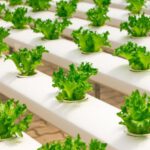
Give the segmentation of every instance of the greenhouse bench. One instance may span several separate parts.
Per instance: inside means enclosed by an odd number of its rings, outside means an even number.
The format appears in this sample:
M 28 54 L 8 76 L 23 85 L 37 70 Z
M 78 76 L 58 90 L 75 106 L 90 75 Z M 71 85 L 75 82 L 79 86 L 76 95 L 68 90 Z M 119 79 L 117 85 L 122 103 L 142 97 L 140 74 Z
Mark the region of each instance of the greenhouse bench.
M 97 32 L 98 33 L 102 33 L 108 31 L 110 33 L 109 37 L 108 37 L 111 43 L 112 49 L 114 49 L 121 45 L 130 40 L 131 41 L 138 43 L 139 45 L 143 45 L 147 47 L 150 51 L 150 46 L 149 42 L 150 40 L 150 36 L 146 37 L 143 37 L 139 39 L 137 38 L 132 38 L 128 36 L 126 31 L 122 31 L 122 33 L 118 28 L 106 25 L 105 25 L 102 27 L 93 27 L 89 26 L 90 22 L 89 21 L 78 18 L 71 18 L 72 25 L 69 26 L 64 30 L 63 35 L 65 37 L 72 39 L 72 38 L 71 34 L 73 30 L 80 29 L 78 28 L 82 27 L 86 29 L 90 29 Z M 56 17 L 54 12 L 44 11 L 43 12 L 33 13 L 30 14 L 31 17 L 36 18 L 34 19 L 41 18 L 43 20 L 50 18 L 51 19 L 55 19 Z
M 42 41 L 41 39 L 42 35 L 40 34 L 34 33 L 32 30 L 28 29 L 29 30 L 16 31 L 18 30 L 11 31 L 11 33 L 5 41 L 12 47 L 16 48 L 16 49 L 25 47 L 29 48 L 33 48 L 37 45 L 44 45 L 49 52 L 49 53 L 44 54 L 44 57 L 42 58 L 48 62 L 67 68 L 70 63 L 73 63 L 78 64 L 84 61 L 90 62 L 94 64 L 93 65 L 99 69 L 99 74 L 93 78 L 91 79 L 95 82 L 107 86 L 123 93 L 128 94 L 132 92 L 133 90 L 138 89 L 141 91 L 144 91 L 150 93 L 150 83 L 149 85 L 150 79 L 149 72 L 143 72 L 137 73 L 129 71 L 128 63 L 127 60 L 112 55 L 104 52 L 100 53 L 96 53 L 89 55 L 85 55 L 80 52 L 76 44 L 73 42 L 62 38 L 57 40 L 51 40 L 53 41 L 46 40 Z
M 111 43 L 111 48 L 113 48 L 108 51 L 112 53 L 112 49 L 115 49 L 117 47 L 126 42 L 130 40 L 131 41 L 138 43 L 139 45 L 143 45 L 150 49 L 150 43 L 149 45 L 150 37 L 150 36 L 141 38 L 140 39 L 136 38 L 131 38 L 128 36 L 126 31 L 124 31 L 120 32 L 120 28 L 119 30 L 118 28 L 106 25 L 102 27 L 93 28 L 89 26 L 89 21 L 77 18 L 71 18 L 72 25 L 70 25 L 64 30 L 63 35 L 63 36 L 68 38 L 72 38 L 71 34 L 73 30 L 80 29 L 78 28 L 82 27 L 96 31 L 98 33 L 100 33 L 108 31 L 110 33 L 109 38 L 109 39 Z M 43 11 L 41 12 L 37 12 L 35 13 L 29 12 L 29 15 L 35 19 L 40 18 L 43 20 L 48 19 L 52 19 L 52 20 L 56 18 L 56 17 L 54 12 L 47 11 Z M 7 25 L 8 23 L 10 27 L 10 23 L 6 22 L 7 23 L 3 23 L 6 21 L 0 21 L 1 26 L 7 27 Z M 121 13 L 116 13 L 119 14 Z M 120 17 L 123 18 L 125 17 Z
M 112 26 L 119 27 L 121 22 L 126 21 L 127 21 L 128 17 L 128 13 L 130 13 L 126 10 L 119 9 L 110 7 L 109 10 L 108 15 L 110 18 L 110 20 L 106 22 L 106 24 Z M 78 5 L 77 10 L 73 16 L 74 17 L 80 18 L 83 19 L 87 19 L 87 17 L 86 12 L 90 9 L 96 6 L 94 5 L 96 4 L 92 4 L 84 2 L 79 2 Z M 56 12 L 56 1 L 52 1 L 51 4 L 50 12 L 51 11 Z M 27 6 L 24 7 L 27 7 L 29 11 L 28 15 L 32 14 L 36 14 L 41 13 L 41 14 L 45 11 L 37 12 L 33 12 L 31 11 L 31 7 Z M 17 7 L 9 7 L 7 2 L 3 1 L 1 1 L 1 3 L 5 3 L 7 6 L 9 8 L 13 10 L 15 9 L 12 9 Z M 48 10 L 47 12 L 49 12 Z
M 0 68 L 1 72 L 0 77 L 0 90 L 4 95 L 18 99 L 23 103 L 24 103 L 28 106 L 29 110 L 36 114 L 47 121 L 73 136 L 79 133 L 83 139 L 87 142 L 92 138 L 96 138 L 100 140 L 108 143 L 108 150 L 149 150 L 150 144 L 150 138 L 137 138 L 128 136 L 124 131 L 124 128 L 118 124 L 120 120 L 116 113 L 120 110 L 108 104 L 89 95 L 87 95 L 88 99 L 87 101 L 79 103 L 62 103 L 57 101 L 55 97 L 57 93 L 57 89 L 52 87 L 52 78 L 40 72 L 39 72 L 34 76 L 26 78 L 16 78 L 17 72 L 16 68 L 12 62 L 10 61 L 3 62 L 3 58 L 0 61 Z

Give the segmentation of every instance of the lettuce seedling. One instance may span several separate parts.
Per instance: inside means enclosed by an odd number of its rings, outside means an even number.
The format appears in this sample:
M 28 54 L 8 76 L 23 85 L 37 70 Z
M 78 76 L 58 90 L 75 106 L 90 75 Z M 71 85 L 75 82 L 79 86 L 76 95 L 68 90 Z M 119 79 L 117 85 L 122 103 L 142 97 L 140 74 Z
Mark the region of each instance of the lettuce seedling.
M 131 69 L 136 71 L 141 70 L 145 70 L 150 69 L 150 52 L 146 50 L 146 47 L 139 46 L 135 43 L 129 42 L 127 44 L 123 44 L 123 45 L 115 49 L 114 55 L 122 57 L 128 60 L 129 61 L 129 65 Z
M 23 0 L 8 0 L 10 5 L 13 6 L 23 4 Z
M 89 145 L 89 150 L 106 150 L 107 144 L 106 143 L 102 143 L 102 142 L 96 139 L 92 139 Z
M 6 9 L 5 12 L 2 17 L 3 19 L 4 20 L 8 22 L 11 22 L 13 17 L 13 13 L 8 9 Z
M 4 28 L 5 27 L 0 27 L 0 42 L 4 42 L 3 41 L 9 34 L 9 30 Z
M 34 27 L 33 28 L 35 32 L 41 32 L 43 34 L 45 39 L 49 39 L 51 40 L 58 39 L 61 35 L 63 31 L 67 26 L 71 24 L 71 22 L 69 20 L 65 19 L 61 20 L 61 21 L 57 19 L 56 19 L 53 21 L 49 19 L 48 19 L 44 21 L 40 20 L 42 19 L 37 19 L 34 24 Z
M 108 38 L 109 32 L 107 32 L 100 34 L 97 33 L 89 30 L 84 30 L 83 28 L 79 28 L 81 29 L 76 30 L 75 29 L 72 33 L 73 38 L 75 43 L 79 45 L 78 46 L 80 49 L 82 53 L 88 53 L 102 51 L 102 47 L 105 46 L 110 46 L 110 41 L 109 43 Z
M 3 10 L 4 11 L 6 7 L 6 5 L 4 4 L 0 4 L 0 12 L 1 14 Z
M 110 5 L 111 1 L 112 0 L 94 0 L 94 2 L 97 6 L 101 8 L 106 7 L 108 7 Z
M 101 7 L 103 8 L 97 7 L 91 9 L 87 12 L 88 20 L 90 20 L 91 21 L 93 26 L 103 26 L 108 19 L 109 21 L 109 19 L 108 15 L 107 17 L 108 9 L 107 7 Z
M 9 47 L 6 43 L 2 42 L 0 42 L 0 58 L 2 56 L 3 52 L 9 51 Z
M 88 80 L 92 75 L 96 75 L 98 71 L 97 69 L 92 67 L 92 64 L 88 63 L 81 63 L 79 67 L 75 67 L 74 63 L 69 66 L 69 72 L 67 73 L 66 74 L 62 68 L 60 68 L 58 72 L 54 72 L 52 77 L 53 79 L 53 87 L 56 87 L 60 89 L 60 91 L 57 96 L 57 100 L 61 101 L 65 100 L 72 101 L 76 101 L 84 99 L 86 95 L 86 93 L 92 90 L 92 86 L 88 81 Z
M 119 123 L 122 125 L 126 126 L 127 130 L 131 133 L 136 134 L 149 134 L 150 132 L 150 95 L 149 97 L 146 93 L 142 95 L 142 93 L 141 95 L 137 89 L 136 91 L 132 92 L 133 93 L 129 96 L 125 98 L 125 104 L 121 107 L 121 111 L 118 113 L 116 114 L 123 120 Z
M 27 4 L 33 8 L 33 11 L 39 11 L 48 10 L 49 9 L 51 5 L 50 4 L 51 0 L 27 0 Z
M 5 4 L 0 4 L 0 18 L 3 18 L 5 12 L 6 6 Z
M 11 60 L 13 61 L 20 73 L 19 75 L 24 76 L 31 76 L 35 74 L 36 74 L 35 69 L 41 64 L 42 54 L 45 52 L 47 52 L 47 50 L 45 50 L 45 48 L 41 46 L 37 46 L 37 47 L 31 50 L 25 49 L 27 48 L 21 49 L 17 52 L 15 52 L 7 56 L 6 55 L 6 60 L 10 59 Z
M 55 141 L 51 143 L 49 143 L 42 145 L 43 146 L 37 149 L 40 150 L 86 150 L 86 143 L 83 141 L 82 140 L 79 135 L 75 138 L 73 138 L 69 136 L 67 137 L 66 138 L 64 142 L 62 141 Z
M 126 1 L 128 4 L 126 8 L 133 14 L 139 14 L 142 10 L 146 3 L 146 0 L 126 0 Z
M 3 139 L 19 137 L 21 137 L 23 136 L 22 132 L 27 130 L 32 120 L 32 115 L 25 113 L 27 112 L 27 108 L 25 104 L 20 104 L 19 101 L 15 101 L 14 99 L 9 99 L 4 103 L 0 102 L 0 140 Z
M 26 28 L 29 23 L 30 25 L 31 20 L 32 21 L 31 17 L 28 17 L 26 16 L 27 12 L 27 8 L 23 7 L 21 7 L 17 8 L 14 12 L 12 12 L 8 10 L 7 9 L 5 15 L 3 19 L 6 21 L 9 21 L 13 23 L 13 27 L 17 29 L 22 29 Z
M 56 15 L 60 17 L 67 18 L 73 17 L 72 16 L 75 11 L 76 11 L 77 5 L 78 0 L 72 0 L 68 1 L 64 0 L 59 0 L 61 1 L 57 2 L 56 7 L 56 13 L 57 11 Z
M 55 141 L 51 143 L 49 143 L 42 145 L 43 146 L 38 149 L 39 150 L 105 150 L 106 148 L 106 146 L 103 146 L 107 144 L 102 143 L 99 141 L 95 139 L 92 139 L 90 145 L 91 146 L 86 145 L 86 143 L 81 139 L 79 135 L 75 138 L 73 138 L 69 136 L 67 137 L 66 138 L 64 142 L 60 141 Z
M 127 22 L 125 22 L 121 23 L 120 28 L 121 32 L 123 30 L 125 30 L 129 33 L 127 34 L 130 35 L 134 37 L 143 37 L 147 36 L 150 31 L 150 17 L 148 17 L 143 14 L 142 15 L 136 16 L 137 15 L 131 16 L 130 15 Z
M 9 46 L 4 42 L 3 43 L 4 38 L 6 38 L 9 34 L 9 30 L 6 29 L 2 27 L 0 27 L 0 58 L 2 54 L 2 53 L 9 50 Z

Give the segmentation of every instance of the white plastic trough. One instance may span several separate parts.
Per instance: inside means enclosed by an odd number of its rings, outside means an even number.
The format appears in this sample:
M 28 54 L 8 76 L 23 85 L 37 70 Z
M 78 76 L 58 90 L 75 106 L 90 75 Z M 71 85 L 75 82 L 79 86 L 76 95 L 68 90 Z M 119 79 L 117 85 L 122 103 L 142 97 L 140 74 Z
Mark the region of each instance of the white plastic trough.
M 129 15 L 128 11 L 120 9 L 112 8 L 110 6 L 109 10 L 108 15 L 110 18 L 110 20 L 106 22 L 106 24 L 112 26 L 120 28 L 119 27 L 121 22 L 127 21 L 128 19 L 128 15 Z M 89 9 L 94 7 L 96 5 L 84 2 L 79 2 L 78 5 L 77 10 L 73 16 L 81 19 L 87 19 L 87 17 L 86 13 Z M 49 11 L 34 12 L 30 11 L 32 10 L 31 7 L 27 7 L 29 12 L 28 15 L 31 16 L 35 16 L 39 14 L 41 15 L 42 18 L 42 14 L 44 14 Z M 56 8 L 56 1 L 50 3 L 53 3 L 50 5 L 52 5 L 50 9 L 50 10 L 54 12 Z M 18 5 L 18 6 L 13 7 L 7 6 L 12 10 L 13 10 L 18 7 L 20 6 Z M 2 1 L 1 3 L 6 3 L 8 5 L 7 3 Z M 55 18 L 55 14 L 53 14 L 54 16 Z M 52 17 L 51 15 L 48 17 Z
M 150 46 L 149 42 L 150 40 L 150 36 L 146 37 L 138 38 L 132 38 L 128 36 L 126 31 L 122 31 L 121 33 L 120 29 L 110 26 L 106 25 L 102 27 L 95 27 L 89 26 L 90 22 L 82 19 L 76 18 L 71 18 L 72 25 L 68 26 L 64 31 L 63 34 L 65 37 L 72 38 L 71 34 L 73 30 L 75 30 L 81 27 L 83 27 L 91 29 L 100 33 L 104 32 L 109 31 L 110 35 L 109 36 L 109 40 L 111 41 L 113 49 L 125 43 L 130 40 L 131 41 L 138 43 L 140 45 L 146 46 L 150 51 Z M 44 20 L 49 18 L 52 19 L 56 18 L 55 15 L 55 13 L 47 11 L 43 11 L 43 12 L 34 13 L 30 13 L 30 17 L 31 16 L 36 19 L 39 18 L 43 19 Z
M 128 136 L 124 131 L 124 128 L 117 123 L 121 120 L 115 114 L 120 110 L 116 108 L 97 99 L 93 97 L 88 95 L 89 99 L 82 103 L 71 104 L 65 103 L 59 103 L 56 99 L 57 89 L 52 88 L 52 81 L 50 77 L 42 73 L 38 72 L 38 74 L 32 77 L 26 78 L 21 78 L 19 79 L 15 76 L 17 75 L 17 71 L 13 63 L 10 61 L 4 62 L 1 58 L 0 63 L 0 68 L 1 72 L 0 77 L 0 91 L 4 94 L 9 97 L 13 97 L 20 100 L 23 103 L 27 104 L 28 108 L 33 112 L 54 125 L 73 136 L 75 136 L 78 132 L 87 143 L 91 138 L 96 138 L 103 141 L 108 143 L 108 150 L 128 150 L 126 149 L 133 150 L 149 150 L 150 144 L 150 138 L 137 138 Z
M 130 40 L 131 41 L 133 41 L 139 44 L 140 45 L 146 46 L 148 49 L 149 51 L 150 49 L 150 45 L 149 43 L 150 39 L 150 35 L 149 37 L 139 38 L 131 38 L 128 36 L 126 31 L 119 32 L 121 31 L 117 28 L 105 25 L 105 26 L 97 28 L 88 27 L 89 21 L 84 20 L 76 18 L 71 18 L 72 23 L 73 24 L 66 28 L 66 29 L 63 34 L 66 38 L 67 37 L 71 38 L 71 34 L 73 30 L 77 29 L 82 26 L 83 27 L 91 28 L 101 33 L 102 32 L 109 31 L 110 33 L 109 40 L 111 41 L 113 49 Z M 29 15 L 36 19 L 38 18 L 45 19 L 54 19 L 55 17 L 55 13 L 47 11 L 38 12 L 34 13 L 30 11 L 29 11 L 28 15 Z M 90 5 L 86 5 L 89 3 L 79 3 L 79 8 L 83 10 L 89 9 L 89 6 L 90 8 L 92 4 Z M 115 15 L 112 13 L 113 16 L 118 16 L 117 19 L 121 13 L 120 13 L 114 10 L 114 11 L 116 15 Z M 85 4 L 84 8 L 81 4 Z M 122 16 L 121 18 L 126 18 Z M 5 24 L 4 22 L 3 24 Z M 6 24 L 8 24 L 7 22 Z
M 73 30 L 75 30 L 81 27 L 88 28 L 98 32 L 98 33 L 102 33 L 108 31 L 109 31 L 110 35 L 109 34 L 109 39 L 112 45 L 113 50 L 114 49 L 122 44 L 126 43 L 128 41 L 132 41 L 138 43 L 140 45 L 146 46 L 148 50 L 150 50 L 150 46 L 149 42 L 150 40 L 150 36 L 146 37 L 138 38 L 132 38 L 128 36 L 126 31 L 119 32 L 121 31 L 117 28 L 105 25 L 106 26 L 96 28 L 89 26 L 89 21 L 88 21 L 81 19 L 77 18 L 73 18 L 71 19 L 72 25 L 70 25 L 64 30 L 63 35 L 64 36 L 68 38 L 72 38 L 71 34 Z M 50 18 L 50 19 L 54 19 L 55 17 L 55 13 L 47 11 L 42 11 L 44 12 L 33 13 L 29 13 L 29 15 L 36 19 L 39 18 L 43 19 L 44 20 Z M 0 20 L 0 26 L 8 27 L 12 25 L 11 24 L 7 22 Z M 21 31 L 17 30 L 15 31 L 21 33 Z M 13 32 L 11 33 L 16 33 L 14 32 Z M 16 35 L 15 38 L 17 38 Z M 9 37 L 8 39 L 10 39 Z
M 26 134 L 24 132 L 23 137 L 23 138 L 14 139 L 1 142 L 0 143 L 0 150 L 36 150 L 42 145 L 30 137 Z M 1 63 L 0 65 L 1 67 Z
M 146 37 L 134 38 L 128 36 L 126 31 L 122 31 L 121 33 L 120 29 L 110 26 L 106 25 L 102 27 L 95 27 L 89 26 L 90 22 L 89 21 L 77 18 L 71 18 L 72 25 L 69 26 L 64 30 L 63 35 L 64 36 L 68 38 L 72 38 L 71 34 L 73 30 L 80 29 L 78 28 L 82 27 L 86 28 L 91 29 L 98 32 L 98 33 L 102 33 L 108 31 L 109 31 L 110 35 L 109 34 L 109 39 L 112 45 L 113 50 L 122 44 L 127 43 L 125 42 L 132 41 L 138 43 L 140 45 L 146 46 L 150 51 L 150 46 L 149 42 L 150 40 L 150 36 Z M 35 19 L 41 18 L 43 20 L 48 19 L 52 19 L 52 20 L 56 18 L 55 13 L 53 12 L 45 11 L 41 11 L 43 12 L 38 12 L 34 13 L 30 12 L 29 15 Z M 116 12 L 116 14 L 120 14 L 118 13 Z
M 31 48 L 35 47 L 37 45 L 41 45 L 45 46 L 47 50 L 49 50 L 50 53 L 44 55 L 43 59 L 47 61 L 61 66 L 65 68 L 67 68 L 70 63 L 74 63 L 78 64 L 84 61 L 90 62 L 94 64 L 93 65 L 99 69 L 99 74 L 93 78 L 91 79 L 96 82 L 112 88 L 114 89 L 122 92 L 128 94 L 135 89 L 137 89 L 150 93 L 150 83 L 149 85 L 150 79 L 149 72 L 134 73 L 134 72 L 129 71 L 128 62 L 125 60 L 121 58 L 113 56 L 104 52 L 102 53 L 96 53 L 88 55 L 81 54 L 76 44 L 71 41 L 62 38 L 62 39 L 55 40 L 49 41 L 51 40 L 41 40 L 42 35 L 40 34 L 35 33 L 31 30 L 30 29 L 21 31 L 16 30 L 12 31 L 9 37 L 5 40 L 9 45 L 17 49 L 20 48 L 26 47 Z

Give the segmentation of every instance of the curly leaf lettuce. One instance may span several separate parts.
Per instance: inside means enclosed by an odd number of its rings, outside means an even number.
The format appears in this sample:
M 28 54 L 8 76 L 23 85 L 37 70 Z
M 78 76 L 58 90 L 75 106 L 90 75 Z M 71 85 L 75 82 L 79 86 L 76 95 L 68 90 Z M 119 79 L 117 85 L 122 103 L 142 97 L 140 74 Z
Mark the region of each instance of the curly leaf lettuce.
M 106 46 L 110 46 L 110 43 L 108 39 L 109 32 L 101 33 L 103 34 L 98 34 L 95 32 L 88 30 L 86 30 L 82 28 L 81 28 L 77 30 L 74 30 L 72 33 L 72 35 L 73 39 L 76 44 L 78 44 L 78 46 L 80 49 L 82 53 L 88 53 L 102 51 L 102 47 Z
M 127 6 L 126 8 L 133 14 L 140 14 L 142 10 L 146 4 L 146 1 L 148 0 L 126 0 L 128 5 Z
M 130 15 L 127 22 L 120 23 L 122 24 L 120 24 L 120 28 L 121 32 L 122 30 L 126 30 L 128 33 L 128 35 L 130 35 L 134 37 L 144 37 L 148 36 L 148 35 L 150 32 L 150 17 L 149 17 L 144 14 L 143 14 L 136 16 L 137 15 L 131 16 Z
M 103 26 L 108 19 L 109 21 L 109 17 L 107 16 L 108 10 L 108 8 L 104 7 L 103 8 L 97 7 L 91 9 L 87 12 L 88 20 L 89 20 L 93 23 L 90 25 L 97 26 Z
M 51 5 L 50 4 L 51 0 L 27 0 L 27 4 L 33 8 L 33 11 L 36 11 L 34 12 L 39 11 L 48 10 L 49 9 Z
M 133 93 L 129 96 L 125 98 L 125 104 L 121 107 L 121 111 L 118 113 L 116 114 L 123 120 L 119 123 L 122 125 L 126 126 L 129 132 L 135 134 L 149 134 L 150 132 L 150 98 L 146 93 L 142 95 L 142 93 L 141 95 L 137 89 L 136 91 L 132 92 Z
M 150 69 L 150 52 L 146 50 L 146 47 L 139 46 L 135 43 L 129 42 L 127 44 L 123 44 L 123 45 L 115 49 L 114 55 L 122 57 L 128 60 L 129 62 L 130 67 L 134 70 L 145 70 Z
M 10 5 L 13 6 L 23 4 L 23 0 L 8 0 Z
M 94 0 L 94 2 L 97 6 L 101 8 L 105 7 L 109 7 L 110 3 L 111 5 L 111 0 Z
M 26 114 L 27 110 L 27 108 L 25 104 L 20 104 L 19 101 L 15 101 L 14 99 L 8 99 L 6 103 L 4 103 L 0 102 L 0 135 L 0 139 L 4 139 L 16 137 L 21 137 L 23 136 L 22 132 L 27 130 L 32 119 L 32 115 L 28 114 Z
M 60 17 L 67 18 L 73 17 L 72 16 L 75 11 L 76 11 L 77 5 L 78 0 L 72 0 L 68 1 L 64 0 L 59 0 L 61 1 L 57 2 L 56 7 L 56 13 L 57 11 L 56 15 Z
M 36 32 L 41 32 L 43 34 L 45 39 L 49 39 L 51 40 L 58 39 L 61 35 L 63 31 L 67 26 L 71 24 L 71 22 L 69 20 L 65 19 L 61 20 L 61 21 L 57 19 L 56 19 L 53 21 L 48 19 L 44 21 L 40 20 L 42 19 L 37 19 L 34 24 L 33 30 Z
M 39 150 L 106 150 L 106 148 L 107 144 L 105 143 L 103 143 L 99 141 L 96 139 L 92 139 L 89 145 L 90 146 L 86 145 L 86 144 L 80 137 L 79 135 L 75 138 L 69 137 L 71 136 L 66 137 L 65 141 L 61 142 L 62 141 L 55 141 L 51 143 L 49 143 L 42 145 L 43 146 L 37 149 Z
M 21 49 L 17 52 L 15 52 L 7 56 L 6 55 L 6 60 L 10 59 L 11 60 L 13 61 L 19 71 L 21 76 L 31 76 L 35 74 L 36 74 L 35 69 L 41 64 L 42 54 L 45 52 L 47 52 L 47 50 L 45 50 L 45 48 L 41 46 L 37 46 L 35 49 L 29 50 L 25 48 L 23 49 Z
M 27 27 L 32 21 L 32 19 L 33 18 L 29 17 L 26 16 L 27 12 L 27 8 L 23 7 L 19 7 L 15 9 L 15 11 L 6 10 L 5 14 L 3 18 L 5 21 L 9 21 L 12 22 L 13 26 L 13 28 L 19 29 L 23 29 Z
M 78 67 L 75 67 L 74 63 L 69 66 L 69 72 L 67 73 L 66 74 L 62 68 L 61 68 L 56 72 L 54 72 L 52 77 L 53 79 L 53 87 L 55 87 L 59 88 L 60 91 L 57 96 L 57 100 L 61 101 L 66 100 L 71 101 L 75 101 L 79 100 L 84 99 L 87 92 L 92 90 L 92 86 L 88 81 L 88 80 L 92 75 L 96 75 L 97 73 L 97 69 L 92 67 L 93 66 L 89 63 L 80 63 L 82 64 Z

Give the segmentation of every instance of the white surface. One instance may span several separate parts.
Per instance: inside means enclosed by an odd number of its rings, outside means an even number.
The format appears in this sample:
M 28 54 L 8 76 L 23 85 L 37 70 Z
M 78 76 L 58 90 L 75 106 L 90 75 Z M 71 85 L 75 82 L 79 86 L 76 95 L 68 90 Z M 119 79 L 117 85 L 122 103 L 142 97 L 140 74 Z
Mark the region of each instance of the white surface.
M 139 44 L 145 46 L 150 50 L 150 46 L 149 42 L 150 40 L 150 36 L 146 37 L 138 38 L 131 38 L 128 36 L 126 31 L 122 31 L 121 33 L 120 29 L 113 27 L 105 25 L 106 26 L 96 28 L 88 26 L 89 25 L 89 21 L 84 20 L 76 18 L 71 18 L 72 25 L 69 25 L 64 31 L 63 35 L 67 37 L 71 38 L 71 35 L 72 31 L 77 29 L 81 27 L 90 28 L 100 33 L 104 32 L 109 31 L 110 35 L 109 36 L 109 40 L 110 40 L 112 44 L 112 48 L 115 48 L 126 42 L 130 40 Z M 47 18 L 53 19 L 55 18 L 55 14 L 53 12 L 45 11 L 46 12 L 33 13 L 30 15 L 34 18 L 40 18 L 44 20 L 45 19 L 49 19 Z M 113 12 L 117 15 L 113 15 L 117 18 L 120 14 L 122 15 L 122 19 L 125 19 L 125 13 L 124 15 L 122 14 L 117 12 L 115 8 L 112 12 Z M 115 20 L 116 19 L 112 20 L 114 24 L 116 23 L 117 25 L 117 19 Z M 118 22 L 120 25 L 119 21 Z
M 109 31 L 110 32 L 109 39 L 112 44 L 112 48 L 115 48 L 126 42 L 130 40 L 135 42 L 141 45 L 146 46 L 150 51 L 150 46 L 149 42 L 150 40 L 150 36 L 142 38 L 131 38 L 128 36 L 126 31 L 124 31 L 120 32 L 120 29 L 114 27 L 108 26 L 107 25 L 102 27 L 93 29 L 101 33 L 107 31 Z M 72 38 L 71 37 L 72 30 L 75 30 L 82 26 L 83 27 L 91 28 L 92 27 L 88 27 L 89 21 L 84 20 L 76 18 L 73 18 L 71 19 L 72 25 L 68 26 L 65 30 L 63 34 L 66 37 Z M 43 19 L 44 20 L 49 18 L 50 19 L 54 19 L 55 17 L 55 13 L 47 11 L 44 11 L 35 13 L 30 12 L 29 15 L 36 19 L 39 18 Z M 118 12 L 118 9 L 116 9 L 110 8 L 113 10 L 112 12 L 115 12 L 116 15 L 114 15 L 117 19 L 120 15 L 120 18 L 125 19 L 126 17 L 124 16 L 127 16 L 126 11 L 122 11 Z M 114 25 L 116 23 L 120 24 L 120 21 L 116 19 L 115 19 L 111 21 Z M 86 9 L 86 6 L 82 7 L 79 5 L 81 9 Z M 4 26 L 4 22 L 1 21 L 3 24 Z M 8 24 L 9 23 L 6 23 L 6 27 Z M 119 13 L 122 12 L 124 13 Z M 112 14 L 113 17 L 113 13 Z
M 146 46 L 148 49 L 149 50 L 150 50 L 150 46 L 149 42 L 150 40 L 150 36 L 141 38 L 131 38 L 128 36 L 126 31 L 119 32 L 121 31 L 117 28 L 105 25 L 106 26 L 96 28 L 88 26 L 89 24 L 89 22 L 88 21 L 76 18 L 71 18 L 72 25 L 70 25 L 64 30 L 63 34 L 66 38 L 67 37 L 71 38 L 71 35 L 72 31 L 77 29 L 81 27 L 81 26 L 86 28 L 90 28 L 94 30 L 95 30 L 100 33 L 104 32 L 109 31 L 110 35 L 109 34 L 109 39 L 112 44 L 112 48 L 115 48 L 126 42 L 130 40 L 139 44 L 140 45 Z M 47 11 L 43 11 L 43 12 L 34 13 L 30 13 L 30 15 L 34 18 L 40 18 L 44 20 L 50 18 L 48 19 L 53 19 L 55 18 L 55 14 L 52 12 Z M 0 22 L 0 26 L 4 26 L 4 28 L 6 23 L 6 27 L 9 27 L 11 24 L 7 22 L 1 20 Z M 17 37 L 18 36 L 13 36 L 15 40 L 17 43 L 17 40 L 23 40 Z M 9 36 L 8 40 L 12 40 L 10 39 L 12 36 Z M 20 33 L 22 32 L 20 31 L 15 31 Z M 14 33 L 13 31 L 12 33 Z M 16 44 L 15 42 L 14 44 Z
M 37 148 L 38 148 L 42 145 L 40 144 L 36 141 L 30 137 L 26 134 L 24 133 L 23 135 L 25 136 L 22 138 L 15 139 L 13 140 L 9 140 L 1 142 L 0 143 L 0 150 L 37 150 Z
M 98 67 L 101 73 L 96 77 L 92 79 L 97 82 L 98 82 L 127 94 L 131 92 L 132 90 L 137 88 L 141 90 L 146 90 L 148 93 L 150 88 L 148 84 L 147 79 L 149 74 L 148 72 L 144 73 L 134 73 L 130 72 L 128 66 L 127 68 L 127 63 L 128 62 L 123 59 L 116 57 L 113 56 L 109 54 L 103 53 L 103 55 L 101 53 L 97 53 L 89 55 L 82 55 L 79 50 L 78 51 L 77 45 L 70 41 L 64 39 L 48 41 L 48 40 L 41 41 L 42 34 L 38 34 L 33 32 L 33 31 L 29 29 L 27 30 L 15 30 L 11 31 L 11 33 L 5 41 L 11 46 L 17 49 L 21 47 L 32 47 L 36 45 L 40 45 L 42 44 L 47 47 L 47 49 L 51 52 L 50 54 L 46 54 L 44 55 L 44 59 L 48 61 L 64 67 L 67 67 L 67 65 L 73 62 L 78 64 L 83 61 L 89 61 L 93 63 L 96 67 Z M 110 32 L 110 36 L 109 38 L 112 43 L 113 48 L 117 47 L 118 46 L 122 43 L 122 44 L 128 40 L 129 40 L 126 32 L 120 32 L 119 29 L 113 27 L 105 26 L 101 28 L 97 28 L 95 29 L 99 32 L 103 32 L 108 30 Z M 150 37 L 146 37 L 148 38 L 143 38 L 135 39 L 135 41 L 139 44 L 146 46 L 150 49 L 149 40 L 150 42 Z M 78 28 L 80 25 L 77 18 L 76 23 L 76 24 L 71 25 L 68 29 L 65 30 L 64 35 L 69 36 L 70 36 L 71 30 Z M 0 24 L 6 27 L 10 26 L 10 23 L 7 23 L 1 20 Z M 82 24 L 86 24 L 88 22 L 83 20 L 82 19 Z M 143 81 L 138 82 L 140 78 Z M 40 12 L 36 17 L 39 15 L 40 17 Z M 105 57 L 103 57 L 104 54 Z M 47 17 L 47 12 L 46 15 Z
M 111 54 L 108 54 L 104 52 L 102 53 L 98 53 L 87 55 L 83 55 L 78 49 L 76 44 L 68 40 L 62 39 L 49 41 L 47 40 L 41 41 L 41 34 L 37 34 L 33 32 L 34 31 L 27 29 L 29 30 L 19 31 L 15 32 L 9 36 L 6 40 L 7 43 L 12 46 L 17 48 L 17 49 L 21 47 L 30 47 L 28 48 L 34 47 L 37 45 L 41 45 L 45 46 L 47 50 L 51 53 L 45 54 L 44 55 L 43 59 L 49 62 L 51 62 L 66 68 L 71 62 L 78 64 L 82 62 L 83 61 L 87 61 L 93 63 L 94 66 L 98 68 L 100 73 L 95 77 L 91 79 L 97 82 L 100 83 L 127 94 L 131 92 L 133 90 L 137 88 L 142 91 L 145 91 L 150 93 L 150 83 L 149 85 L 150 79 L 149 72 L 136 73 L 129 71 L 128 62 L 125 60 L 121 58 L 112 56 Z
M 55 97 L 57 93 L 57 89 L 55 89 L 51 86 L 52 82 L 50 77 L 40 72 L 35 76 L 27 78 L 19 79 L 16 76 L 17 72 L 15 67 L 11 61 L 3 62 L 0 59 L 0 70 L 2 70 L 0 77 L 0 91 L 9 97 L 13 97 L 19 99 L 24 103 L 27 104 L 30 110 L 56 126 L 70 134 L 74 136 L 78 133 L 82 134 L 81 135 L 87 142 L 93 137 L 97 138 L 110 144 L 108 150 L 112 150 L 112 148 L 116 150 L 149 150 L 150 144 L 150 138 L 139 138 L 131 137 L 125 134 L 123 128 L 117 123 L 121 120 L 115 115 L 119 110 L 114 107 L 88 95 L 89 99 L 86 102 L 74 104 L 68 104 L 60 103 L 56 101 Z

